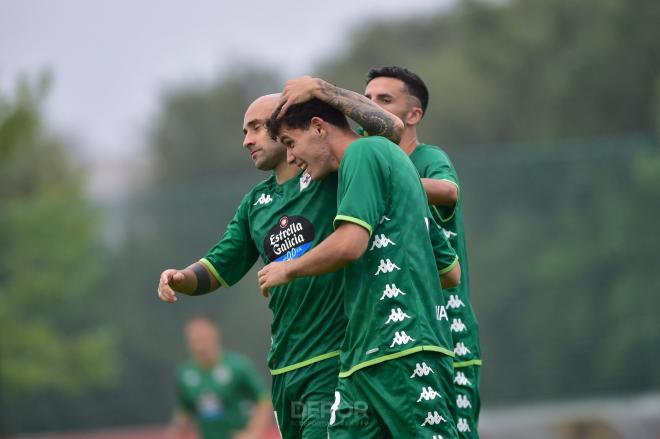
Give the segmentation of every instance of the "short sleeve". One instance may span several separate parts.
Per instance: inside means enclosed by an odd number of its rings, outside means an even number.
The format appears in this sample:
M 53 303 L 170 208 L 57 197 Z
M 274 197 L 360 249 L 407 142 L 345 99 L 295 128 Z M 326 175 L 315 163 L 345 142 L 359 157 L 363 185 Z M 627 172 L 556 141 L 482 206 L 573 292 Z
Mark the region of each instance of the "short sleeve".
M 223 287 L 228 287 L 238 282 L 250 269 L 258 259 L 258 251 L 251 237 L 248 216 L 249 197 L 246 196 L 228 226 L 221 240 L 199 261 L 204 264 Z
M 438 225 L 430 216 L 430 211 L 427 219 L 427 223 L 430 235 L 437 267 L 439 274 L 442 275 L 450 271 L 459 263 L 457 255 L 455 251 L 449 242 L 441 226 Z
M 340 221 L 352 222 L 366 228 L 370 235 L 384 214 L 389 196 L 389 179 L 391 170 L 381 151 L 367 143 L 371 138 L 355 141 L 347 150 L 340 164 L 337 215 L 334 220 L 335 228 Z
M 447 155 L 441 150 L 434 148 L 428 148 L 424 153 L 423 165 L 419 171 L 422 178 L 427 178 L 431 179 L 448 181 L 456 186 L 460 196 L 460 188 L 457 174 L 453 165 Z M 442 221 L 446 221 L 450 220 L 454 213 L 456 205 L 451 207 L 447 206 L 433 206 L 437 211 L 439 217 Z

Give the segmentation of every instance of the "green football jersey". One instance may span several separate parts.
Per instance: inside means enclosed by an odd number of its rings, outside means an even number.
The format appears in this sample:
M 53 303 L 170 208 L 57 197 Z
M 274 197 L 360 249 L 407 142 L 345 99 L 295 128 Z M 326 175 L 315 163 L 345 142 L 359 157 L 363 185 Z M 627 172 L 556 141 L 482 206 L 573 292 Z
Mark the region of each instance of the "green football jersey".
M 463 220 L 462 199 L 459 192 L 459 200 L 453 208 L 441 206 L 430 206 L 434 219 L 442 228 L 459 257 L 461 266 L 461 283 L 456 287 L 445 290 L 448 295 L 447 310 L 450 318 L 456 364 L 480 364 L 479 326 L 470 301 L 470 284 L 468 260 L 466 248 Z M 438 147 L 424 144 L 419 144 L 409 157 L 422 178 L 429 178 L 448 181 L 459 187 L 459 181 L 454 167 L 446 153 Z
M 248 361 L 243 357 L 224 351 L 216 366 L 211 369 L 202 369 L 192 361 L 187 362 L 180 366 L 177 372 L 177 399 L 180 408 L 187 413 L 197 424 L 203 439 L 216 439 L 231 438 L 233 433 L 246 427 L 250 417 L 252 407 L 256 402 L 270 398 L 261 379 Z
M 368 249 L 363 256 L 345 267 L 345 305 L 349 320 L 342 348 L 340 377 L 345 377 L 362 368 L 424 350 L 434 351 L 452 356 L 449 323 L 445 309 L 445 299 L 439 282 L 438 265 L 442 269 L 440 274 L 450 270 L 459 262 L 455 253 L 445 238 L 443 256 L 435 256 L 429 227 L 432 222 L 419 176 L 413 165 L 400 148 L 384 138 L 375 136 L 356 140 L 348 147 L 339 167 L 339 185 L 335 225 L 342 221 L 355 223 L 367 229 L 371 236 Z
M 274 175 L 257 185 L 245 196 L 222 238 L 201 261 L 225 287 L 235 284 L 246 274 L 260 255 L 265 264 L 275 261 L 284 261 L 300 257 L 324 239 L 333 231 L 332 224 L 336 212 L 337 174 L 332 174 L 322 181 L 311 181 L 308 174 L 303 173 L 279 186 Z M 299 278 L 288 284 L 270 289 L 269 306 L 274 316 L 271 326 L 272 340 L 268 363 L 272 374 L 276 375 L 338 355 L 346 324 L 343 306 L 343 271 L 315 277 Z

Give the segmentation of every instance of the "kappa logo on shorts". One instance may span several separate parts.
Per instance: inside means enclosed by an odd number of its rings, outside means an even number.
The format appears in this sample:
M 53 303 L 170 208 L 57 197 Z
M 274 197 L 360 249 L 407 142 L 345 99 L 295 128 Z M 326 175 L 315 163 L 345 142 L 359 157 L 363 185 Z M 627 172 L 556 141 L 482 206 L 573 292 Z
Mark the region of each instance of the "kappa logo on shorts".
M 460 356 L 464 356 L 469 353 L 471 353 L 471 352 L 462 342 L 458 342 L 455 347 L 454 350 L 454 354 Z
M 420 395 L 418 400 L 417 401 L 418 403 L 422 401 L 423 400 L 427 401 L 436 399 L 438 397 L 442 397 L 441 395 L 429 386 L 430 387 L 423 387 Z
M 378 249 L 386 247 L 391 244 L 392 245 L 396 245 L 393 241 L 388 238 L 385 234 L 379 234 L 381 235 L 376 234 L 374 237 L 372 245 L 369 251 L 371 251 L 375 248 L 379 248 Z
M 467 378 L 463 372 L 457 371 L 454 378 L 454 383 L 459 385 L 462 386 L 466 386 L 471 387 L 471 383 Z
M 456 403 L 457 407 L 462 408 L 470 408 L 472 407 L 467 395 L 458 394 L 457 396 Z
M 458 333 L 466 331 L 466 326 L 462 321 L 460 318 L 454 318 L 450 327 L 450 328 L 452 332 L 456 332 Z
M 262 193 L 255 203 L 252 205 L 258 205 L 256 204 L 264 205 L 268 204 L 273 201 L 273 198 L 268 194 Z
M 400 266 L 399 268 L 396 264 L 394 264 L 389 258 L 385 260 L 381 259 L 376 274 L 375 272 L 375 276 L 386 273 L 390 273 L 394 271 L 396 268 L 396 270 L 400 270 Z
M 437 425 L 441 423 L 446 423 L 447 421 L 436 411 L 432 412 L 428 412 L 427 416 L 425 420 L 421 425 L 422 427 L 428 425 Z
M 416 363 L 416 365 L 410 378 L 421 377 L 429 375 L 430 373 L 434 373 L 434 371 L 424 362 L 422 362 L 420 366 L 420 363 Z
M 459 418 L 457 423 L 457 427 L 458 431 L 462 433 L 469 432 L 471 431 L 466 418 Z
M 465 304 L 459 299 L 457 295 L 450 295 L 450 298 L 448 302 L 447 301 L 447 306 L 452 309 L 457 309 L 461 307 L 465 307 Z
M 400 295 L 406 295 L 403 291 L 397 288 L 395 284 L 386 284 L 385 290 L 384 290 L 380 299 L 381 301 L 385 299 L 386 298 L 395 298 L 399 296 Z
M 455 233 L 446 229 L 441 227 L 443 233 L 447 239 L 450 239 L 456 236 L 458 236 L 457 233 Z
M 392 322 L 399 322 L 411 317 L 402 311 L 400 307 L 395 309 L 393 308 L 389 317 L 385 324 L 388 324 Z
M 390 348 L 394 347 L 395 345 L 399 345 L 398 346 L 407 344 L 412 341 L 416 341 L 413 339 L 404 332 L 406 331 L 402 331 L 400 332 L 396 331 L 392 342 L 390 346 Z

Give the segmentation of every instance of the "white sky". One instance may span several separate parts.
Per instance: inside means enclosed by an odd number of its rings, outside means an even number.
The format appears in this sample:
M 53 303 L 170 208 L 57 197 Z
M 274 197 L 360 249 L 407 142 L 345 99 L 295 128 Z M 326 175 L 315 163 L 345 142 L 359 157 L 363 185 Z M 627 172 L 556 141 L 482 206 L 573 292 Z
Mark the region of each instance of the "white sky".
M 342 48 L 349 31 L 362 20 L 424 13 L 450 4 L 455 0 L 336 0 L 325 2 L 282 0 L 276 1 L 164 0 L 0 0 L 0 87 L 6 91 L 12 86 L 17 75 L 22 72 L 32 74 L 49 67 L 55 75 L 55 84 L 48 102 L 48 117 L 55 129 L 76 140 L 81 153 L 99 168 L 110 167 L 129 160 L 141 143 L 148 119 L 155 111 L 159 92 L 168 85 L 195 79 L 208 79 L 239 61 L 275 66 L 289 76 L 308 73 L 316 63 Z

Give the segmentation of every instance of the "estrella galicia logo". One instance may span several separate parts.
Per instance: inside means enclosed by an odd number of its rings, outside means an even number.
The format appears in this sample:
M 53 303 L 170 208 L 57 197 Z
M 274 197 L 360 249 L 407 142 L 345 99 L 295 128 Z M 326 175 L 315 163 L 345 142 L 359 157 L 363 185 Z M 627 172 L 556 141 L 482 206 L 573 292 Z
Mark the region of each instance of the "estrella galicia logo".
M 264 248 L 269 260 L 281 262 L 300 257 L 311 247 L 315 236 L 314 225 L 305 218 L 301 216 L 282 216 L 278 222 L 266 235 L 264 242 Z

